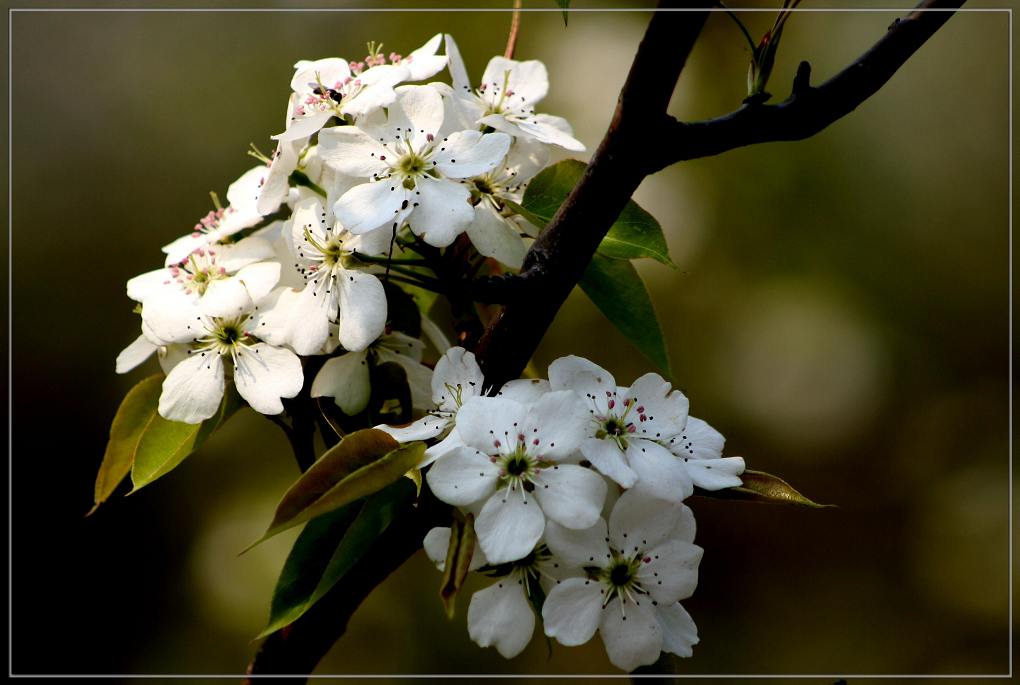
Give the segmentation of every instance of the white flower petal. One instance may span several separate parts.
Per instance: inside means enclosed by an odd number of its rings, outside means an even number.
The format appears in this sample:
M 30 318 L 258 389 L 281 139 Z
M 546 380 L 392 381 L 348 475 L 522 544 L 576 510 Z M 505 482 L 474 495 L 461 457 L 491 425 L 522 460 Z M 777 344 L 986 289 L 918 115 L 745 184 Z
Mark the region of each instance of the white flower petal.
M 680 457 L 699 459 L 717 459 L 721 457 L 725 442 L 724 436 L 706 422 L 700 419 L 690 416 L 682 433 L 670 441 L 669 448 Z
M 456 411 L 459 406 L 457 402 L 458 392 L 461 403 L 471 397 L 481 394 L 484 378 L 473 354 L 461 347 L 452 347 L 446 351 L 436 364 L 431 382 L 432 398 L 438 408 L 444 411 Z
M 518 434 L 527 414 L 527 408 L 523 405 L 508 399 L 478 396 L 467 400 L 456 414 L 457 430 L 465 444 L 489 454 L 497 454 L 501 446 L 516 444 Z
M 463 96 L 470 93 L 471 90 L 469 78 L 462 58 L 456 43 L 451 34 L 445 34 L 445 51 L 448 58 L 448 69 L 451 75 L 453 88 L 456 95 Z
M 627 450 L 628 463 L 638 476 L 638 480 L 634 487 L 639 488 L 653 497 L 674 502 L 681 502 L 693 493 L 693 482 L 682 459 L 675 456 L 663 447 L 648 440 L 631 440 Z
M 441 95 L 436 89 L 428 85 L 422 86 L 402 86 L 396 89 L 397 101 L 389 108 L 388 125 L 392 130 L 398 128 L 403 132 L 410 131 L 411 135 L 410 141 L 413 149 L 420 149 L 427 141 L 427 136 L 436 134 L 442 125 L 444 109 Z
M 186 259 L 192 252 L 207 245 L 215 239 L 215 235 L 197 232 L 183 236 L 162 247 L 162 251 L 166 254 L 165 265 L 169 266 L 180 263 Z
M 428 484 L 437 498 L 449 504 L 461 506 L 473 503 L 486 497 L 493 491 L 499 476 L 499 469 L 483 454 L 469 447 L 463 446 L 452 450 L 435 463 L 428 472 L 427 477 Z
M 431 440 L 443 434 L 451 425 L 450 418 L 428 414 L 423 417 L 405 426 L 378 425 L 374 428 L 385 432 L 401 443 Z
M 508 92 L 505 103 L 507 107 L 526 108 L 537 103 L 546 96 L 549 86 L 548 72 L 543 63 L 537 60 L 517 61 L 498 56 L 491 58 L 482 77 L 482 83 L 486 88 L 485 93 L 498 100 L 503 94 L 504 83 Z
M 295 299 L 288 300 L 290 310 L 284 312 L 288 317 L 288 338 L 290 344 L 299 355 L 309 355 L 318 353 L 329 336 L 329 304 L 328 299 L 319 295 L 314 282 L 310 282 Z M 260 335 L 260 330 L 257 326 L 254 333 Z
M 615 504 L 609 520 L 609 530 L 612 546 L 619 551 L 629 553 L 650 549 L 664 542 L 677 527 L 684 516 L 684 506 L 677 503 L 654 499 L 636 490 L 628 490 L 622 494 Z
M 520 269 L 527 250 L 521 235 L 516 226 L 503 218 L 485 201 L 474 207 L 474 220 L 466 227 L 466 232 L 475 248 L 484 256 L 492 258 L 513 269 Z
M 528 437 L 529 447 L 533 440 L 538 440 L 537 450 L 547 459 L 562 460 L 578 449 L 590 420 L 589 410 L 577 395 L 570 391 L 552 391 L 541 396 L 530 407 L 525 424 L 526 428 L 525 433 Z
M 437 152 L 431 157 L 438 169 L 447 177 L 461 179 L 481 175 L 495 168 L 506 156 L 511 144 L 511 137 L 503 133 L 494 133 L 484 134 L 475 130 L 453 132 L 440 143 Z
M 434 527 L 428 532 L 423 540 L 423 548 L 427 556 L 437 567 L 442 572 L 445 568 L 445 563 L 449 547 L 451 536 L 451 528 L 447 527 Z
M 617 391 L 616 381 L 608 371 L 584 358 L 572 355 L 556 359 L 549 367 L 548 374 L 552 390 L 573 390 L 588 402 L 594 402 L 593 408 L 601 415 L 607 411 L 607 393 L 613 393 Z
M 469 636 L 481 647 L 495 646 L 500 655 L 508 659 L 512 658 L 520 654 L 530 641 L 534 630 L 535 616 L 521 584 L 512 577 L 506 577 L 489 587 L 473 594 L 469 605 L 467 619 Z
M 320 82 L 325 88 L 332 88 L 343 83 L 351 74 L 348 62 L 342 58 L 332 57 L 312 61 L 308 60 L 302 60 L 295 64 L 295 73 L 290 84 L 292 89 L 296 93 L 310 93 L 319 87 Z
M 234 273 L 248 265 L 268 259 L 273 259 L 276 255 L 275 250 L 270 240 L 253 235 L 234 243 L 213 246 L 209 249 L 209 253 L 215 256 L 215 264 L 228 273 Z
M 470 192 L 465 185 L 446 179 L 434 179 L 426 177 L 419 179 L 413 195 L 408 195 L 419 205 L 413 208 L 407 219 L 407 223 L 415 234 L 423 237 L 426 243 L 435 247 L 445 247 L 451 244 L 464 230 L 474 217 L 474 211 L 469 202 Z
M 391 178 L 369 183 L 365 183 L 352 188 L 341 196 L 332 209 L 336 217 L 349 232 L 356 234 L 363 234 L 380 227 L 399 228 L 405 215 L 404 204 L 408 199 L 410 191 L 404 188 L 398 179 Z
M 189 342 L 205 335 L 205 330 L 202 324 L 196 296 L 190 296 L 180 292 L 166 292 L 147 299 L 142 308 L 142 317 L 143 329 L 152 342 L 161 345 L 173 342 Z
M 257 216 L 256 206 L 258 198 L 268 170 L 261 164 L 248 170 L 228 187 L 226 197 L 229 207 L 239 214 L 248 217 Z
M 126 282 L 127 297 L 138 302 L 143 302 L 148 298 L 176 284 L 166 282 L 173 280 L 169 269 L 161 268 L 134 277 Z
M 629 466 L 624 452 L 620 448 L 616 441 L 609 439 L 587 438 L 579 445 L 584 458 L 603 474 L 625 488 L 631 488 L 637 480 L 637 475 Z
M 400 366 L 404 371 L 410 392 L 412 405 L 416 409 L 429 409 L 432 405 L 430 388 L 433 371 L 418 361 L 406 355 L 397 353 L 384 349 L 378 349 L 378 358 L 380 363 L 391 362 Z
M 670 540 L 645 552 L 647 561 L 643 563 L 638 574 L 642 586 L 659 604 L 669 604 L 690 597 L 696 588 L 698 580 L 698 566 L 703 554 L 703 549 L 696 545 L 678 540 Z
M 662 630 L 663 639 L 662 650 L 683 657 L 690 657 L 693 653 L 692 647 L 699 642 L 697 628 L 693 620 L 688 613 L 679 603 L 666 606 L 659 605 L 656 609 L 656 614 Z
M 636 428 L 635 436 L 643 435 L 653 439 L 670 437 L 683 431 L 687 421 L 689 402 L 686 396 L 678 390 L 671 390 L 671 384 L 656 373 L 648 373 L 636 379 L 627 392 L 626 397 L 635 404 L 630 416 Z
M 316 198 L 307 198 L 300 201 L 296 204 L 289 222 L 291 245 L 295 255 L 301 263 L 307 264 L 319 261 L 311 259 L 311 255 L 318 256 L 319 251 L 311 242 L 322 245 L 328 241 L 327 232 L 323 223 L 325 212 L 321 202 Z
M 550 519 L 568 528 L 577 529 L 589 528 L 598 521 L 607 491 L 605 480 L 598 474 L 590 469 L 570 464 L 561 464 L 543 470 L 533 480 L 535 487 L 534 494 L 538 499 L 546 516 Z
M 541 537 L 545 526 L 545 517 L 535 497 L 529 497 L 521 490 L 498 490 L 489 497 L 477 518 L 475 524 L 479 544 L 490 563 L 497 564 L 521 559 L 530 553 Z M 433 465 L 433 470 L 441 465 L 447 464 L 456 452 L 452 452 Z
M 359 413 L 368 405 L 371 392 L 370 375 L 366 353 L 362 352 L 350 352 L 327 360 L 313 381 L 310 393 L 312 397 L 332 397 L 342 412 L 350 417 Z
M 652 602 L 645 597 L 634 602 L 627 601 L 624 614 L 619 605 L 620 599 L 615 599 L 603 610 L 599 630 L 610 661 L 619 668 L 629 672 L 640 666 L 654 663 L 659 657 L 663 643 L 662 632 Z
M 743 457 L 729 457 L 714 459 L 698 459 L 692 458 L 685 462 L 686 469 L 692 480 L 694 485 L 705 490 L 713 491 L 742 485 L 742 481 L 739 475 L 745 471 L 745 463 Z
M 426 450 L 425 457 L 420 466 L 422 468 L 440 459 L 455 448 L 465 445 L 454 427 L 448 435 L 439 442 Z
M 577 646 L 587 643 L 594 635 L 599 626 L 602 613 L 602 587 L 598 582 L 577 577 L 564 580 L 554 586 L 547 596 L 542 611 L 545 634 L 566 646 Z
M 116 373 L 120 374 L 127 373 L 138 366 L 145 361 L 157 350 L 157 346 L 147 339 L 145 335 L 141 335 L 123 350 L 119 354 L 116 359 Z
M 387 315 L 387 302 L 384 289 L 380 281 L 374 275 L 352 270 L 345 270 L 337 276 L 339 291 L 339 312 L 337 321 L 339 325 L 339 342 L 345 349 L 353 351 L 364 349 L 384 332 Z
M 409 80 L 420 81 L 432 77 L 444 68 L 447 64 L 448 57 L 436 55 L 444 35 L 438 33 L 419 48 L 413 51 L 401 61 L 401 65 L 406 67 L 410 73 Z
M 294 398 L 300 391 L 304 382 L 301 360 L 291 350 L 271 346 L 264 342 L 238 349 L 234 374 L 234 381 L 239 394 L 257 411 L 264 414 L 274 415 L 283 412 L 281 398 Z
M 329 166 L 342 174 L 359 178 L 366 178 L 378 174 L 382 174 L 388 170 L 386 162 L 387 150 L 360 128 L 349 126 L 327 128 L 320 132 L 318 139 L 318 155 Z
M 573 530 L 560 525 L 554 521 L 547 521 L 544 540 L 555 556 L 566 566 L 577 569 L 582 569 L 586 566 L 605 566 L 613 559 L 607 540 L 607 525 L 600 517 L 593 526 L 582 530 Z
M 243 283 L 238 278 L 227 278 L 225 279 L 217 279 L 210 282 L 200 300 L 199 305 L 203 314 L 212 317 L 235 317 L 251 309 L 253 304 L 248 292 Z
M 200 423 L 216 414 L 223 396 L 225 384 L 222 358 L 217 354 L 209 352 L 191 354 L 189 358 L 177 364 L 164 380 L 158 407 L 159 414 L 169 420 L 192 424 Z
M 534 403 L 542 396 L 550 391 L 550 387 L 549 382 L 543 379 L 530 379 L 524 378 L 510 381 L 504 384 L 499 391 L 496 396 L 508 399 L 527 405 Z
M 358 77 L 362 80 L 366 77 L 378 79 L 377 83 L 365 85 L 353 98 L 348 99 L 340 105 L 342 113 L 359 118 L 363 117 L 382 108 L 392 105 L 396 98 L 396 94 L 392 87 L 394 83 L 404 80 L 409 73 L 405 68 L 394 65 L 382 65 L 371 68 Z M 374 74 L 368 73 L 379 70 Z
M 157 356 L 160 366 L 165 374 L 169 374 L 171 370 L 184 360 L 190 358 L 191 349 L 189 345 L 177 344 L 170 344 L 168 345 L 159 347 L 157 351 Z
M 582 152 L 586 149 L 584 144 L 573 136 L 569 125 L 564 119 L 545 114 L 538 114 L 534 115 L 523 115 L 509 116 L 505 121 L 512 126 L 516 127 L 517 131 L 513 132 L 506 129 L 509 127 L 493 127 L 511 134 L 521 135 L 529 137 L 542 143 L 556 145 L 572 152 Z
M 249 265 L 238 271 L 234 278 L 243 283 L 252 302 L 258 302 L 267 296 L 275 287 L 280 279 L 281 263 L 273 261 L 267 261 Z

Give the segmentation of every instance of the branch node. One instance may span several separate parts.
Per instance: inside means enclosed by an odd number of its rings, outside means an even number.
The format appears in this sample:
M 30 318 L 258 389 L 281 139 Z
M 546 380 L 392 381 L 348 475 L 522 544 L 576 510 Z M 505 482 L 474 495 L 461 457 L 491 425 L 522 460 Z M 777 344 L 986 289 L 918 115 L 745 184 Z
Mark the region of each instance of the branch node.
M 793 96 L 800 96 L 811 90 L 810 80 L 811 72 L 811 66 L 809 62 L 805 60 L 799 63 L 793 82 L 792 89 Z

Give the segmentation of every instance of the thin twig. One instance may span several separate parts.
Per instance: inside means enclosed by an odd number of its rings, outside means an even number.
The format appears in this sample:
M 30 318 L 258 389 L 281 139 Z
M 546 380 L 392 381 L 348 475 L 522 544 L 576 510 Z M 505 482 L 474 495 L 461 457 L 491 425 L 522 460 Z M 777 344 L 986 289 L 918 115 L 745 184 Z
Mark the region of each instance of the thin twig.
M 522 0 L 514 0 L 511 25 L 504 55 L 505 59 L 512 59 L 514 55 L 520 26 Z

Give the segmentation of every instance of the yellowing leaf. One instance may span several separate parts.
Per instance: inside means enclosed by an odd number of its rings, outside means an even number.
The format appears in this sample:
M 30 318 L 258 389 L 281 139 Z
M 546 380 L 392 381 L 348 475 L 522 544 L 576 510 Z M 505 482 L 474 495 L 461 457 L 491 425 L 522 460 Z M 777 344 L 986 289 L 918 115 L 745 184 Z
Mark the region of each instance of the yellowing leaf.
M 707 497 L 765 503 L 777 503 L 801 506 L 812 508 L 828 508 L 836 505 L 820 504 L 811 500 L 803 495 L 779 477 L 763 472 L 746 469 L 740 477 L 743 482 L 742 486 L 713 491 L 697 489 L 695 494 Z

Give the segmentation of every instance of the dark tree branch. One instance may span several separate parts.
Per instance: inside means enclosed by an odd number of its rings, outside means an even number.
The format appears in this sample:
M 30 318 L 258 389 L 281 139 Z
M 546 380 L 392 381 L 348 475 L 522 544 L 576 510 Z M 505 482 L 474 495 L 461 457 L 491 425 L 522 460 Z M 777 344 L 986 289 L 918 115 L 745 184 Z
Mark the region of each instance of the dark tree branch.
M 649 160 L 649 173 L 681 161 L 716 155 L 735 148 L 763 142 L 800 140 L 814 135 L 851 112 L 880 89 L 913 54 L 964 4 L 965 0 L 925 0 L 910 14 L 893 22 L 885 36 L 854 62 L 835 76 L 816 88 L 809 85 L 810 65 L 802 61 L 797 71 L 790 97 L 781 103 L 773 105 L 750 103 L 731 113 L 705 121 L 686 123 L 670 119 L 655 137 L 658 142 L 653 148 L 662 153 Z
M 482 283 L 482 295 L 508 302 L 481 338 L 476 354 L 490 389 L 520 376 L 563 302 L 578 282 L 601 241 L 645 176 L 673 163 L 718 154 L 734 148 L 761 142 L 804 139 L 849 113 L 879 89 L 919 47 L 939 29 L 965 0 L 925 0 L 909 15 L 894 22 L 885 36 L 851 65 L 819 87 L 810 87 L 810 66 L 804 61 L 797 70 L 791 97 L 779 105 L 747 104 L 733 113 L 707 121 L 682 124 L 665 112 L 679 73 L 706 18 L 704 12 L 659 12 L 654 15 L 636 56 L 618 102 L 616 113 L 586 172 L 527 254 L 520 283 L 542 297 L 522 299 L 509 296 L 506 283 Z M 679 3 L 691 7 L 704 3 Z
M 523 268 L 529 287 L 542 294 L 540 298 L 510 301 L 489 327 L 480 341 L 476 353 L 488 384 L 497 387 L 520 375 L 561 305 L 580 278 L 601 240 L 647 173 L 647 140 L 649 126 L 664 125 L 667 107 L 679 75 L 709 13 L 710 12 L 657 12 L 653 17 L 638 50 L 620 95 L 615 113 L 608 130 L 581 179 L 528 253 Z M 704 3 L 680 2 L 668 5 L 695 9 Z

